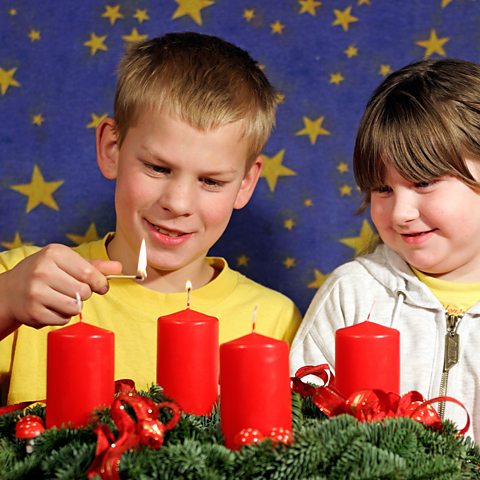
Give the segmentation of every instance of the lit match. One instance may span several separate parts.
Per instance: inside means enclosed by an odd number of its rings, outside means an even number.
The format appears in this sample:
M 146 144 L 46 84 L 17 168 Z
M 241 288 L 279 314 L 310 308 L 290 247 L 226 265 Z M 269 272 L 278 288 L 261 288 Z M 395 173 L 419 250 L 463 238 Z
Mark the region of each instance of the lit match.
M 126 275 L 122 274 L 114 275 L 108 275 L 105 277 L 109 280 L 114 279 L 128 279 L 144 281 L 147 277 L 147 273 L 146 269 L 147 263 L 147 258 L 145 241 L 146 240 L 142 239 L 139 255 L 138 263 L 137 267 L 137 271 L 135 275 Z

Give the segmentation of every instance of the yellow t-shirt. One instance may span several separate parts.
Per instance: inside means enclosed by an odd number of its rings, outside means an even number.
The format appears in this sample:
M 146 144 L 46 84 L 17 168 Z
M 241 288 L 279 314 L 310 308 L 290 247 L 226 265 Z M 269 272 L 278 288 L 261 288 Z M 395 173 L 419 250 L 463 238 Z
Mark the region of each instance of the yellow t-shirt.
M 416 276 L 424 283 L 426 284 L 435 296 L 441 303 L 449 314 L 457 316 L 461 315 L 480 300 L 480 282 L 454 282 L 436 278 L 425 274 L 411 267 Z
M 134 282 L 111 280 L 109 292 L 103 296 L 95 294 L 84 303 L 82 313 L 84 322 L 115 332 L 115 379 L 128 378 L 133 379 L 138 389 L 145 389 L 156 382 L 156 364 L 157 318 L 186 308 L 186 293 L 159 293 Z M 250 333 L 252 328 L 252 314 L 254 307 L 258 306 L 256 318 L 256 332 L 291 343 L 301 320 L 300 313 L 292 301 L 280 293 L 263 286 L 230 269 L 225 259 L 208 257 L 209 261 L 219 273 L 209 284 L 191 292 L 191 309 L 219 318 L 219 342 L 223 343 Z M 48 332 L 62 327 L 45 327 L 39 330 L 26 326 L 22 326 L 0 342 L 0 386 L 3 402 L 13 403 L 46 399 L 46 349 Z M 13 268 L 22 259 L 40 249 L 37 247 L 23 247 L 0 253 L 0 272 Z M 107 236 L 102 240 L 86 243 L 74 249 L 84 257 L 90 259 L 108 259 L 106 248 Z M 79 321 L 77 316 L 70 323 Z

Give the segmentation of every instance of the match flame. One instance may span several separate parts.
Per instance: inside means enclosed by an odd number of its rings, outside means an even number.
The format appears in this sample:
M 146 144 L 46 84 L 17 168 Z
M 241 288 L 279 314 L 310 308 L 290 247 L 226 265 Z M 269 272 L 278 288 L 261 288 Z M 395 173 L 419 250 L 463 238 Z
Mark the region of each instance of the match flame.
M 137 268 L 137 272 L 136 277 L 141 280 L 145 280 L 147 277 L 147 273 L 146 269 L 147 265 L 147 257 L 145 239 L 142 239 L 139 255 L 138 263 Z

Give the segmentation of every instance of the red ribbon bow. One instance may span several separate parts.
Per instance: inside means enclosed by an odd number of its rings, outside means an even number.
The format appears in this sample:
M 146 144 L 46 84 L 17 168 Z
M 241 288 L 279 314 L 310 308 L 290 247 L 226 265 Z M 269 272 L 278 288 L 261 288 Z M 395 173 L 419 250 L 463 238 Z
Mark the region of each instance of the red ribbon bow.
M 432 404 L 449 401 L 461 406 L 466 412 L 467 418 L 465 426 L 459 431 L 458 436 L 466 433 L 470 425 L 470 418 L 466 409 L 462 403 L 454 398 L 446 396 L 442 396 L 427 400 L 417 391 L 411 391 L 401 396 L 392 392 L 387 393 L 380 390 L 363 390 L 355 392 L 346 399 L 334 388 L 334 376 L 327 363 L 316 366 L 307 366 L 300 368 L 292 379 L 292 390 L 303 397 L 310 396 L 317 407 L 325 414 L 330 417 L 345 413 L 353 416 L 360 421 L 371 421 L 394 417 L 409 417 L 423 424 L 440 430 L 443 422 Z M 323 381 L 323 385 L 318 387 L 305 383 L 301 379 L 308 375 L 315 375 Z
M 96 457 L 87 471 L 87 477 L 92 478 L 97 474 L 104 480 L 120 480 L 119 465 L 121 457 L 125 451 L 142 446 L 146 446 L 152 449 L 157 449 L 162 446 L 165 432 L 173 428 L 180 419 L 180 409 L 175 403 L 169 402 L 156 403 L 150 399 L 136 394 L 133 381 L 119 381 L 115 383 L 119 392 L 120 392 L 112 404 L 111 411 L 112 418 L 118 430 L 118 435 L 116 439 L 109 427 L 104 424 L 97 425 L 94 431 L 97 435 Z M 159 415 L 162 408 L 169 408 L 172 413 L 171 419 L 165 424 L 158 420 Z M 125 408 L 127 404 L 134 410 L 136 421 L 128 414 Z

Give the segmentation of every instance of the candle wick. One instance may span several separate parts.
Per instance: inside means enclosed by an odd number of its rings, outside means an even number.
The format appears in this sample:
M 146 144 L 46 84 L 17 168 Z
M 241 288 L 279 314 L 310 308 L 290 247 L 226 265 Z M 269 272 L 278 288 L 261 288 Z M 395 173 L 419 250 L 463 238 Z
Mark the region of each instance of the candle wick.
M 256 319 L 258 307 L 258 305 L 255 305 L 252 314 L 252 333 L 256 332 L 255 331 L 256 325 Z
M 78 310 L 79 320 L 81 321 L 83 320 L 82 313 L 83 303 L 81 299 L 80 295 L 77 291 L 75 295 L 76 296 L 75 303 L 77 304 Z
M 188 280 L 186 285 L 187 295 L 187 309 L 191 308 L 190 307 L 190 297 L 192 286 L 191 282 L 189 281 Z
M 370 308 L 370 310 L 367 317 L 366 321 L 369 321 L 375 302 L 375 299 L 374 299 Z

